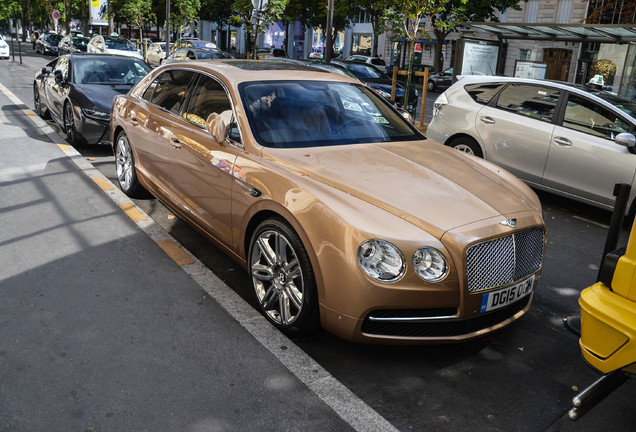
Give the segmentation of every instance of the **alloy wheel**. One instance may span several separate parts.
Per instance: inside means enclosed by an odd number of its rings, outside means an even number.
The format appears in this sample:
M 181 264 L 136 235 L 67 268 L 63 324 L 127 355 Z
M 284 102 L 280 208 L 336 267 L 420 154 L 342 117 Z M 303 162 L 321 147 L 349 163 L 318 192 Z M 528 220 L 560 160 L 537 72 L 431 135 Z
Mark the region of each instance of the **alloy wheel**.
M 257 298 L 262 308 L 269 318 L 275 323 L 282 326 L 290 326 L 299 316 L 303 309 L 305 285 L 297 253 L 287 238 L 279 231 L 270 229 L 262 232 L 253 244 L 251 255 L 250 269 Z
M 131 148 L 126 135 L 121 133 L 117 141 L 115 153 L 116 172 L 118 180 L 122 189 L 126 191 L 130 190 L 133 185 L 133 173 L 134 167 Z

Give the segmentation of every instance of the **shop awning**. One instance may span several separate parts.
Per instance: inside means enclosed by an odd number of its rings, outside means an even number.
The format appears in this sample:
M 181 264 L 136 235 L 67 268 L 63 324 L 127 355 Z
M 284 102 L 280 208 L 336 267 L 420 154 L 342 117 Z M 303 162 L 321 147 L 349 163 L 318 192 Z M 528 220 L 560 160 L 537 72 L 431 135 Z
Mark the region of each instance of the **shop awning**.
M 534 24 L 487 22 L 466 22 L 461 24 L 462 33 L 479 30 L 488 32 L 500 39 L 521 39 L 578 42 L 615 43 L 619 44 L 632 42 L 636 42 L 636 26 L 632 24 Z

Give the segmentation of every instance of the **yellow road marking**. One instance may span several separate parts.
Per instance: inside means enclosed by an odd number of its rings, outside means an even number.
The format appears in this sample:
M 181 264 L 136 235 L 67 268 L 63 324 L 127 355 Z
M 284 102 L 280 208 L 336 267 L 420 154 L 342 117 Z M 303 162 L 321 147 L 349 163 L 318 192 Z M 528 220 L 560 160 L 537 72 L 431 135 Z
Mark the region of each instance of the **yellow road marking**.
M 143 221 L 147 219 L 130 203 L 126 203 L 124 204 L 120 204 L 119 207 L 135 222 Z
M 111 183 L 107 180 L 103 178 L 99 177 L 95 178 L 91 178 L 103 191 L 113 190 L 114 188 Z
M 36 114 L 34 112 L 30 111 L 25 111 L 28 116 L 36 117 Z
M 194 261 L 180 248 L 171 240 L 159 240 L 155 242 L 180 266 L 194 263 Z
M 67 152 L 71 151 L 71 147 L 69 145 L 65 144 L 57 143 L 57 146 L 63 151 Z

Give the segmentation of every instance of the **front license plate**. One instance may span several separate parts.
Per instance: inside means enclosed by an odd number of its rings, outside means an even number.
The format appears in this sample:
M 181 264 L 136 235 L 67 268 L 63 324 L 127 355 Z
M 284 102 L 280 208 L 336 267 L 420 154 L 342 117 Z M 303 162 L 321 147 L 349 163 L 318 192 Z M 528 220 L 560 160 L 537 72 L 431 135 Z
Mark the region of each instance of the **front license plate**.
M 511 304 L 520 299 L 529 295 L 533 290 L 535 275 L 532 275 L 531 277 L 517 284 L 501 290 L 483 294 L 480 312 L 481 313 L 497 309 Z

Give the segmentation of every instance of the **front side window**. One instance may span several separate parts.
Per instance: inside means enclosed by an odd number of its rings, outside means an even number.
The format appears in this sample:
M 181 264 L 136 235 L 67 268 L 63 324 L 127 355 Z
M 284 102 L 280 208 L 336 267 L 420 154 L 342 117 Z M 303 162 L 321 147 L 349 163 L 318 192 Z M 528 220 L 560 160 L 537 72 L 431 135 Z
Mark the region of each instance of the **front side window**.
M 548 122 L 552 121 L 556 105 L 561 91 L 547 87 L 524 84 L 510 84 L 501 92 L 497 101 L 497 107 L 509 111 L 513 112 L 522 116 Z
M 211 77 L 206 75 L 201 75 L 193 91 L 185 117 L 189 121 L 205 129 L 207 119 L 211 113 L 215 113 L 220 115 L 226 126 L 228 131 L 228 136 L 235 141 L 240 141 L 240 135 L 234 118 L 230 99 L 221 84 Z
M 610 110 L 592 101 L 580 96 L 574 94 L 570 94 L 568 100 L 563 121 L 563 126 L 572 129 L 580 131 L 588 134 L 613 140 L 618 133 L 629 132 L 630 128 L 628 124 Z
M 194 74 L 193 72 L 180 70 L 170 70 L 163 73 L 157 78 L 151 100 L 151 102 L 162 108 L 175 114 L 179 114 L 189 84 Z
M 267 147 L 290 148 L 398 141 L 419 140 L 424 138 L 398 113 L 391 108 L 384 99 L 364 85 L 344 83 L 315 81 L 273 81 L 271 82 L 248 82 L 240 85 L 239 90 L 252 132 L 259 143 Z

